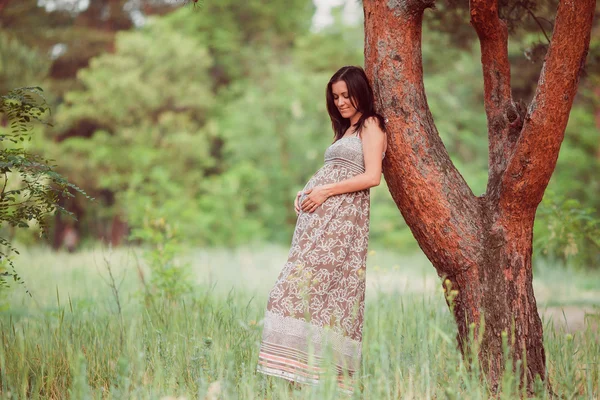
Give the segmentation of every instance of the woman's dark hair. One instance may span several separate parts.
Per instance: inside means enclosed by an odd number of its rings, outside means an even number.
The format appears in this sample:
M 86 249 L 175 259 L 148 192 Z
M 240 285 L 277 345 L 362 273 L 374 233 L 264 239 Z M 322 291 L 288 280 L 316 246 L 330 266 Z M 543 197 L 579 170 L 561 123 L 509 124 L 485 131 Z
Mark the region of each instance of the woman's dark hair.
M 374 116 L 378 119 L 380 128 L 385 132 L 385 120 L 381 115 L 375 112 L 374 105 L 374 97 L 373 92 L 367 77 L 363 69 L 359 66 L 344 66 L 337 71 L 331 78 L 326 89 L 326 95 L 327 109 L 331 119 L 334 132 L 334 142 L 340 139 L 350 126 L 350 119 L 343 117 L 336 106 L 332 90 L 332 85 L 339 81 L 343 81 L 347 84 L 348 95 L 353 105 L 362 115 L 354 126 L 356 132 L 360 133 L 367 118 Z

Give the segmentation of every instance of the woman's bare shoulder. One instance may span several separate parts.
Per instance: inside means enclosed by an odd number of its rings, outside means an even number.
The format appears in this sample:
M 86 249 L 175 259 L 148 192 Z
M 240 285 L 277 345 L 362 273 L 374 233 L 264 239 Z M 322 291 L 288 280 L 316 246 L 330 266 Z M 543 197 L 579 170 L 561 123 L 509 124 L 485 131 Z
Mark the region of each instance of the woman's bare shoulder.
M 375 116 L 371 116 L 364 120 L 364 122 L 365 132 L 373 132 L 376 134 L 383 134 L 383 130 L 381 128 L 380 123 L 377 117 Z
M 378 118 L 375 116 L 371 116 L 367 118 L 366 118 L 364 122 L 364 126 L 369 128 L 374 127 L 380 128 L 380 126 Z

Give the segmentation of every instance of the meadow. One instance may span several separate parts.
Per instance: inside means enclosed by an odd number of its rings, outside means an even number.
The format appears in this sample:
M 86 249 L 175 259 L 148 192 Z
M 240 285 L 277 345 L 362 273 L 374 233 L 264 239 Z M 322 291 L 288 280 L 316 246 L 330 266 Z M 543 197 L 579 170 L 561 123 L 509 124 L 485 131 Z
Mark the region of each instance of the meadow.
M 0 349 L 0 391 L 2 399 L 289 399 L 334 399 L 343 398 L 386 399 L 485 399 L 490 397 L 476 365 L 469 373 L 456 347 L 455 328 L 435 272 L 422 254 L 405 255 L 377 249 L 370 251 L 367 270 L 366 318 L 364 328 L 362 373 L 353 396 L 338 393 L 333 376 L 327 376 L 321 385 L 292 391 L 284 381 L 255 373 L 261 330 L 261 321 L 269 290 L 286 258 L 287 248 L 273 245 L 239 247 L 234 249 L 191 249 L 182 253 L 181 260 L 189 264 L 192 292 L 174 299 L 162 298 L 150 299 L 143 288 L 149 273 L 139 248 L 95 248 L 72 254 L 34 247 L 23 251 L 14 261 L 25 283 L 3 292 L 0 326 L 2 342 Z M 548 372 L 553 391 L 564 399 L 592 399 L 600 397 L 600 345 L 598 329 L 600 317 L 600 274 L 578 271 L 537 261 L 535 268 L 534 287 L 544 325 Z M 513 373 L 507 372 L 502 381 L 501 399 L 513 399 L 521 395 Z M 538 384 L 537 398 L 550 398 L 549 392 Z

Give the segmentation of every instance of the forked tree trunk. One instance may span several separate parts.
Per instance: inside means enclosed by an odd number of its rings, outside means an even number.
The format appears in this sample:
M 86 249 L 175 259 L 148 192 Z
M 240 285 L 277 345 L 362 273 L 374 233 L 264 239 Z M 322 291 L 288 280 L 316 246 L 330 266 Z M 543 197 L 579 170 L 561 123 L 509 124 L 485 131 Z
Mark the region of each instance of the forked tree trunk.
M 497 389 L 503 369 L 502 354 L 502 332 L 507 332 L 510 339 L 514 320 L 514 343 L 511 348 L 512 358 L 526 363 L 524 378 L 530 391 L 536 375 L 545 380 L 546 370 L 541 321 L 537 309 L 532 284 L 532 236 L 535 213 L 555 166 L 580 75 L 588 50 L 596 0 L 562 0 L 558 8 L 553 36 L 534 98 L 526 112 L 517 109 L 511 95 L 506 26 L 498 17 L 497 0 L 470 0 L 471 22 L 480 38 L 484 78 L 485 104 L 488 121 L 489 156 L 489 177 L 486 194 L 475 196 L 453 164 L 437 132 L 424 92 L 421 47 L 422 18 L 424 10 L 434 6 L 435 0 L 364 0 L 365 30 L 365 63 L 367 75 L 373 84 L 378 109 L 388 120 L 388 151 L 383 165 L 384 175 L 392 196 L 421 248 L 444 280 L 450 281 L 455 296 L 452 307 L 458 328 L 457 339 L 464 356 L 468 356 L 469 325 L 474 324 L 475 332 L 484 327 L 478 356 L 492 390 Z

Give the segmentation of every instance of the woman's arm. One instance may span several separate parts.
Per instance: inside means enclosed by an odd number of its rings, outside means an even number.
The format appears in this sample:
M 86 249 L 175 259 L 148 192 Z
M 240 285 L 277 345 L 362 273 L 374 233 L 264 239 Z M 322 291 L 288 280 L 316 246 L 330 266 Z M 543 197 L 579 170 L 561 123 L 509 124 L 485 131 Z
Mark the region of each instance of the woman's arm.
M 385 134 L 381 129 L 376 118 L 372 117 L 366 120 L 361 132 L 365 166 L 365 172 L 339 182 L 323 185 L 327 197 L 344 193 L 353 192 L 362 190 L 379 185 L 380 183 L 382 171 L 382 156 L 385 146 Z

